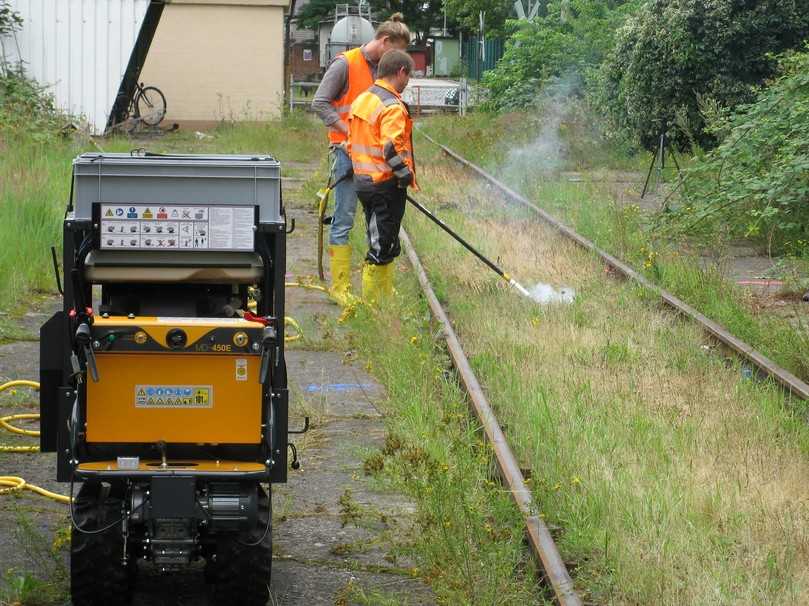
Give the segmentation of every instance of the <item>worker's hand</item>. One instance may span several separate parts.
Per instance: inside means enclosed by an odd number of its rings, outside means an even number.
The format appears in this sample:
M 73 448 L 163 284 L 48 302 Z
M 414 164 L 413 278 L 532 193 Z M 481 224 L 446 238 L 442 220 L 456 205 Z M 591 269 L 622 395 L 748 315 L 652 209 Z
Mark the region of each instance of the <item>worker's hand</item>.
M 334 124 L 329 125 L 329 128 L 336 131 L 341 133 L 347 136 L 349 135 L 349 131 L 346 123 L 341 120 L 337 120 L 339 121 L 332 123 Z
M 413 173 L 409 172 L 405 177 L 397 179 L 397 186 L 401 189 L 405 189 L 410 186 L 413 182 Z

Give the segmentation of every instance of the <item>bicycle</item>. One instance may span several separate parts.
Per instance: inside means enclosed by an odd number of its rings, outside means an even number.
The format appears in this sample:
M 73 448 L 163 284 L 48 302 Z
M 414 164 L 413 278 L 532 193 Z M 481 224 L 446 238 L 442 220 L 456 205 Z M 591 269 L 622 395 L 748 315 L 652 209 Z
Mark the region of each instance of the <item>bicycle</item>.
M 165 117 L 167 105 L 165 95 L 155 86 L 145 86 L 141 83 L 136 83 L 136 88 L 134 93 L 119 117 L 118 125 L 124 125 L 127 130 L 131 132 L 141 123 L 151 127 L 156 127 Z M 126 95 L 120 94 L 119 100 Z M 118 100 L 115 105 L 118 106 Z

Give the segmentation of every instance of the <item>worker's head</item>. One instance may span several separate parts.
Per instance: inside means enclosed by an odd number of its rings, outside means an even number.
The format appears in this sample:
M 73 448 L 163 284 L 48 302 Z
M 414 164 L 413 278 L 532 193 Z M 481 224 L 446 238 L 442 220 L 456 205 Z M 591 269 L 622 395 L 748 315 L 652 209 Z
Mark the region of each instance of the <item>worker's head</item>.
M 392 49 L 404 50 L 409 46 L 411 37 L 410 31 L 407 26 L 403 21 L 403 15 L 400 13 L 394 13 L 388 20 L 379 25 L 376 31 L 375 38 L 366 48 L 373 59 L 378 61 L 386 52 Z
M 403 50 L 393 49 L 383 55 L 379 63 L 377 70 L 377 77 L 385 80 L 401 93 L 408 84 L 411 74 L 414 69 L 414 62 L 411 56 Z

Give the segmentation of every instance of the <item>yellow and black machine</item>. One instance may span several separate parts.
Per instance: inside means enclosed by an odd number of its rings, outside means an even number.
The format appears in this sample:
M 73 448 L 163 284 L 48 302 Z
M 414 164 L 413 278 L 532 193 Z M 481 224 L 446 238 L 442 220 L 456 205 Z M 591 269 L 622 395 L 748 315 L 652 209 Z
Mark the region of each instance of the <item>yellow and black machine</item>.
M 269 157 L 137 154 L 82 154 L 73 163 L 73 186 L 64 224 L 64 307 L 41 328 L 41 450 L 57 454 L 57 480 L 70 483 L 72 501 L 71 588 L 73 606 L 126 604 L 129 600 L 138 569 L 149 565 L 168 573 L 201 561 L 219 605 L 263 605 L 268 600 L 272 551 L 271 483 L 286 482 L 288 467 L 298 468 L 296 451 L 288 436 L 288 398 L 284 345 L 284 295 L 286 222 L 281 195 L 279 162 Z

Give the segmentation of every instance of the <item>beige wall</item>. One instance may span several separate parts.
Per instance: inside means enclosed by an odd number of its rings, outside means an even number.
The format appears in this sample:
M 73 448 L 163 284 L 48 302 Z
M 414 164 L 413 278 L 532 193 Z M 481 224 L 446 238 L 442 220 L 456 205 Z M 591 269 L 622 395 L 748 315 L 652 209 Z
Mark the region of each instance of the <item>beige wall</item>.
M 164 125 L 176 122 L 189 125 L 210 123 L 223 120 L 263 120 L 278 115 L 283 103 L 284 84 L 283 51 L 283 16 L 287 0 L 244 0 L 237 2 L 206 0 L 175 0 L 165 8 L 140 78 L 146 85 L 155 85 L 163 91 L 167 100 L 167 114 Z

